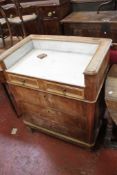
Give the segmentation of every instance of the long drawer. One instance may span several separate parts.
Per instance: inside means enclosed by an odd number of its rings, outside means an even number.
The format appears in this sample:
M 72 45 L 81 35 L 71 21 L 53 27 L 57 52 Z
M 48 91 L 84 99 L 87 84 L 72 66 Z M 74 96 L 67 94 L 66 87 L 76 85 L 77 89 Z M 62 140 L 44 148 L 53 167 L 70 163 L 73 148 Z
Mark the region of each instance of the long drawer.
M 22 106 L 21 108 L 24 114 L 23 117 L 23 119 L 27 121 L 37 125 L 38 126 L 51 130 L 55 132 L 67 135 L 74 138 L 85 138 L 86 140 L 87 132 L 86 119 L 81 118 L 81 117 L 69 115 L 59 111 L 55 110 L 56 109 L 46 108 L 41 107 L 38 105 L 33 105 L 26 103 L 22 103 L 21 106 Z
M 82 103 L 77 100 L 73 99 L 69 99 L 61 96 L 50 94 L 46 92 L 43 92 L 31 89 L 18 86 L 12 85 L 10 85 L 11 92 L 12 92 L 14 97 L 18 103 L 21 102 L 28 103 L 34 105 L 38 105 L 42 107 L 49 107 L 73 116 L 78 116 L 82 115 L 83 118 L 85 104 L 82 101 Z

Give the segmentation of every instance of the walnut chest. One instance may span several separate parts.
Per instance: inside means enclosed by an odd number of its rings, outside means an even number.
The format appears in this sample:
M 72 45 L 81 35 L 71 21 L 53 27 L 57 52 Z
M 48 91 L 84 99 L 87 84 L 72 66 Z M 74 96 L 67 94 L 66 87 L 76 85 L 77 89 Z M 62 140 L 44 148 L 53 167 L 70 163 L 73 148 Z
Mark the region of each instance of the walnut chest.
M 104 110 L 104 105 L 103 103 L 104 99 L 102 89 L 108 68 L 109 56 L 108 52 L 111 44 L 111 39 L 102 39 L 78 37 L 54 36 L 38 36 L 34 35 L 26 38 L 4 53 L 1 57 L 1 69 L 3 69 L 12 99 L 18 114 L 23 118 L 24 123 L 32 127 L 36 127 L 41 131 L 52 135 L 70 142 L 78 144 L 82 146 L 91 147 L 94 145 L 97 134 L 99 130 L 100 123 Z
M 84 11 L 86 12 L 74 12 L 69 15 L 62 20 L 61 19 L 61 23 L 63 26 L 63 30 L 65 35 L 75 35 L 93 37 L 111 38 L 114 41 L 112 42 L 117 42 L 117 11 L 101 11 L 98 15 L 96 11 L 92 11 L 88 12 Z

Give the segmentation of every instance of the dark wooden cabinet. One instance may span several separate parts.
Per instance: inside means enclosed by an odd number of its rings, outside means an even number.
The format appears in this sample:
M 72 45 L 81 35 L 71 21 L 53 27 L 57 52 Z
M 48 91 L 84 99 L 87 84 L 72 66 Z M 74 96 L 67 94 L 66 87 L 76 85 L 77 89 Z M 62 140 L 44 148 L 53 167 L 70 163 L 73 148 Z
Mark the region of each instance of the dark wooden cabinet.
M 52 19 L 46 20 L 46 18 L 43 22 L 43 33 L 45 34 L 49 34 L 51 35 L 56 34 L 54 35 L 58 34 L 61 34 L 61 28 L 58 20 L 54 19 Z
M 69 15 L 61 21 L 61 22 L 63 26 L 63 31 L 65 35 L 75 35 L 91 37 L 95 37 L 110 38 L 114 41 L 112 42 L 117 42 L 117 12 L 115 11 L 101 11 L 98 15 L 97 12 L 74 12 Z
M 39 18 L 38 17 L 38 22 L 35 24 L 30 24 L 26 26 L 27 31 L 29 31 L 26 33 L 33 34 L 50 34 L 54 35 L 57 34 L 61 34 L 61 29 L 60 20 L 64 18 L 64 17 L 70 13 L 70 1 L 68 0 L 61 0 L 63 1 L 57 0 L 48 0 L 34 1 L 30 1 L 26 2 L 23 0 L 21 2 L 21 4 L 23 8 L 23 14 L 32 13 L 36 12 L 37 13 Z M 10 16 L 14 15 L 13 8 L 13 4 L 8 4 L 3 7 L 9 9 L 8 14 L 8 16 Z M 28 5 L 28 10 L 27 8 Z
M 64 18 L 66 15 L 70 13 L 70 3 L 68 1 L 64 2 L 64 0 L 61 4 L 57 5 L 54 4 L 50 6 L 49 4 L 48 7 L 46 3 L 46 6 L 36 7 L 38 8 L 38 12 L 40 17 L 40 21 L 42 25 L 41 27 L 42 34 L 54 34 L 54 35 L 58 34 L 62 34 L 61 29 L 60 20 Z

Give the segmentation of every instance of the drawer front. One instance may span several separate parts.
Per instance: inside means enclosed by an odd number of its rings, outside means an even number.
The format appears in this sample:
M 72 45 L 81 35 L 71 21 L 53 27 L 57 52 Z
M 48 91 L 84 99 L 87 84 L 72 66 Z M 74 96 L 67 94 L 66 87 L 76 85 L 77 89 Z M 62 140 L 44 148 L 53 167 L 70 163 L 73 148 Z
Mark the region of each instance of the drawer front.
M 49 92 L 55 94 L 57 94 L 67 97 L 77 98 L 84 99 L 84 89 L 72 87 L 64 85 L 62 85 L 64 86 L 53 83 L 47 83 L 46 86 L 47 90 L 46 88 L 47 92 Z
M 44 6 L 40 8 L 39 9 L 39 14 L 43 19 L 46 18 L 44 19 L 51 18 L 57 18 L 58 20 L 64 18 L 67 14 L 71 13 L 70 12 L 71 7 L 70 9 L 70 4 L 71 3 L 68 2 L 64 3 L 59 6 L 54 6 L 56 5 L 50 6 L 45 6 L 44 8 Z
M 34 90 L 26 88 L 13 85 L 10 85 L 11 90 L 13 95 L 17 101 L 24 102 L 26 102 L 30 104 L 42 106 L 43 107 L 44 105 L 44 107 L 48 106 L 48 103 L 45 93 L 37 91 L 38 90 Z
M 111 23 L 111 37 L 113 41 L 113 42 L 117 42 L 117 23 L 113 23 L 112 25 Z
M 49 93 L 59 95 L 66 97 L 77 99 L 84 99 L 84 88 L 78 88 L 65 85 L 63 85 L 55 83 L 48 82 L 43 80 L 39 80 L 31 78 L 21 76 L 17 75 L 9 74 L 7 76 L 8 82 L 13 83 L 11 84 L 19 85 L 24 87 L 28 87 L 43 91 Z
M 22 109 L 24 112 L 24 118 L 25 120 L 30 122 L 38 126 L 54 131 L 58 133 L 64 134 L 71 137 L 78 138 L 84 138 L 84 134 L 86 137 L 86 131 L 87 133 L 86 126 L 86 120 L 83 119 L 85 118 L 80 118 L 76 116 L 72 116 L 50 108 L 44 108 L 37 106 L 35 106 L 25 103 L 22 104 Z
M 70 23 L 68 24 L 64 24 L 64 33 L 70 35 L 79 36 L 77 35 L 81 36 L 96 37 L 111 38 L 112 38 L 112 31 L 111 24 L 103 23 L 78 23 L 74 24 Z
M 10 85 L 11 90 L 14 97 L 15 97 L 16 101 L 24 102 L 35 105 L 39 105 L 39 106 L 52 108 L 56 110 L 56 111 L 60 111 L 66 114 L 74 116 L 81 116 L 85 118 L 86 117 L 84 112 L 85 104 L 84 102 L 78 100 L 66 98 L 61 96 L 47 93 L 39 91 L 26 88 L 13 85 Z
M 84 36 L 91 36 L 91 37 L 95 36 L 95 37 L 100 35 L 101 27 L 99 24 L 93 25 L 95 24 L 91 24 L 87 23 L 89 24 L 84 23 L 86 24 L 82 23 L 83 24 L 77 23 L 71 23 L 67 24 L 64 24 L 64 33 L 67 34 L 77 36 L 77 35 Z
M 57 16 L 57 11 L 56 7 L 44 7 L 40 9 L 39 10 L 39 14 L 40 14 L 42 18 L 55 18 L 56 17 L 57 19 L 58 14 Z
M 39 88 L 38 81 L 34 79 L 29 78 L 21 76 L 14 75 L 8 74 L 8 81 L 12 83 L 27 87 L 35 88 Z
M 73 99 L 71 99 L 63 97 L 57 95 L 47 94 L 47 97 L 45 95 L 45 99 L 46 97 L 48 102 L 48 106 L 52 108 L 67 114 L 70 115 L 79 117 L 81 116 L 85 118 L 86 118 L 84 110 L 85 106 L 85 103 L 81 101 Z
M 54 19 L 50 18 L 52 19 L 45 19 L 43 20 L 44 34 L 53 35 L 58 35 L 56 34 L 60 35 L 61 33 L 61 29 L 59 21 L 55 18 Z

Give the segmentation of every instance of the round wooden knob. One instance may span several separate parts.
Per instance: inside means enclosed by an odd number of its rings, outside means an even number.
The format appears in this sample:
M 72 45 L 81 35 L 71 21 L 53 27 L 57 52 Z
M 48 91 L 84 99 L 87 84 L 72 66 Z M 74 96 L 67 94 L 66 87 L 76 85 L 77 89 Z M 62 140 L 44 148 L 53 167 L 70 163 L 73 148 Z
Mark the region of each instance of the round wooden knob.
M 53 11 L 53 15 L 54 14 L 57 12 Z
M 51 17 L 52 16 L 52 12 L 48 12 L 48 17 Z

